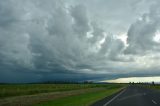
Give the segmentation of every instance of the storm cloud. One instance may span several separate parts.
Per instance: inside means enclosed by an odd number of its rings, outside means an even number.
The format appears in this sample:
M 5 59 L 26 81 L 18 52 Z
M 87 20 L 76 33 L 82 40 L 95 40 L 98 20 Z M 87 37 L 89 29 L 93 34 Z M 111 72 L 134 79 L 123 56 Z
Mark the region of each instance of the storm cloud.
M 63 0 L 29 0 L 25 1 L 15 0 L 1 0 L 0 3 L 0 82 L 32 82 L 37 81 L 60 80 L 96 80 L 116 78 L 124 76 L 150 76 L 160 74 L 158 64 L 160 61 L 160 9 L 158 0 L 153 2 L 146 0 L 132 0 L 134 1 L 122 0 L 118 1 L 112 0 L 88 0 L 84 1 L 76 0 L 78 1 L 70 0 L 67 1 Z

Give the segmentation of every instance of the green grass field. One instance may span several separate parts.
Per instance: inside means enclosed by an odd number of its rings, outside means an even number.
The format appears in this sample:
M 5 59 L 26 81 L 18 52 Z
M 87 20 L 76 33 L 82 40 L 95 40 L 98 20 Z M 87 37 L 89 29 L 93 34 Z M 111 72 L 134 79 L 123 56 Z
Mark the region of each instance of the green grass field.
M 97 101 L 103 98 L 113 94 L 119 91 L 120 89 L 121 88 L 117 88 L 113 89 L 107 89 L 95 92 L 91 92 L 77 95 L 68 97 L 61 98 L 57 99 L 42 103 L 35 105 L 36 106 L 88 106 L 95 102 L 96 101 Z
M 10 84 L 8 85 L 0 85 L 0 105 L 3 103 L 8 106 L 14 106 L 19 105 L 23 106 L 23 104 L 33 105 L 38 106 L 87 106 L 98 100 L 117 92 L 124 87 L 128 85 L 122 84 Z M 27 101 L 24 100 L 28 99 L 27 100 Z
M 112 86 L 111 86 L 104 84 L 21 84 L 23 85 L 19 84 L 21 85 L 17 84 L 14 84 L 10 85 L 0 85 L 0 98 L 8 97 L 13 96 L 28 95 L 42 93 L 54 92 L 59 91 L 67 91 L 71 90 L 84 89 L 88 88 L 103 87 L 108 87 L 112 88 Z M 118 86 L 120 85 L 116 85 L 113 87 L 117 86 Z

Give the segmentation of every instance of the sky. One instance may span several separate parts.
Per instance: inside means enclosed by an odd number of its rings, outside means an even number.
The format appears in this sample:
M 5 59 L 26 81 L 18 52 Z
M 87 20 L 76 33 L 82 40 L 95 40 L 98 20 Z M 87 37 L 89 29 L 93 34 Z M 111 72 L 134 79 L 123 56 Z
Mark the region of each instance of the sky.
M 139 78 L 140 81 L 142 77 L 147 77 L 150 79 L 158 81 L 157 76 L 159 79 L 160 73 L 160 5 L 160 0 L 1 0 L 0 3 L 0 82 L 11 82 L 11 83 L 51 81 L 83 81 L 88 80 L 99 81 L 116 80 L 123 78 Z
M 143 83 L 141 82 L 146 83 L 153 83 L 153 82 L 157 84 L 158 83 L 159 84 L 160 83 L 159 78 L 160 80 L 160 77 L 152 76 L 154 77 L 130 77 L 126 78 L 128 77 L 124 78 L 119 78 L 111 80 L 105 80 L 100 82 L 104 82 L 117 83 L 134 83 L 132 82 L 137 83 Z

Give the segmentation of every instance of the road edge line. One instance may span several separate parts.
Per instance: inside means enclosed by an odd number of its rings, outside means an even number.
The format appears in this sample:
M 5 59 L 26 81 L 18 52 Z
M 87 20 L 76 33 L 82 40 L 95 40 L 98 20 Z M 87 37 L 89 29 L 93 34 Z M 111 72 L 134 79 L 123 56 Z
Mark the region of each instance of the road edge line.
M 107 106 L 109 104 L 118 97 L 123 93 L 126 91 L 126 87 L 125 89 L 115 96 L 109 101 L 102 106 Z
M 158 104 L 153 100 L 151 101 L 155 104 Z

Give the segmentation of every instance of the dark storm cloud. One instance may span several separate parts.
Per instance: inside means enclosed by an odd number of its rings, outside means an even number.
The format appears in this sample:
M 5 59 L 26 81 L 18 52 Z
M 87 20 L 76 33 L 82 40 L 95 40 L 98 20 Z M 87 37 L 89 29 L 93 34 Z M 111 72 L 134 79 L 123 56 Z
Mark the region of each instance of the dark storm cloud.
M 115 77 L 127 76 L 131 73 L 134 75 L 149 75 L 158 74 L 159 68 L 156 63 L 160 61 L 156 57 L 160 57 L 159 50 L 159 39 L 153 40 L 155 33 L 158 33 L 159 27 L 159 1 L 155 2 L 157 5 L 147 0 L 140 0 L 142 1 L 134 0 L 133 1 L 123 0 L 126 2 L 111 0 L 92 0 L 94 1 L 87 0 L 85 3 L 81 1 L 47 0 L 29 0 L 25 1 L 11 0 L 2 0 L 0 3 L 0 82 L 28 82 L 37 81 L 60 80 L 97 80 L 105 78 L 107 79 Z M 139 57 L 140 53 L 145 55 Z M 140 20 L 136 19 L 141 16 Z M 155 69 L 151 73 L 151 69 Z M 126 38 L 128 37 L 126 42 Z

